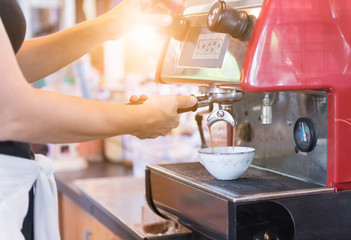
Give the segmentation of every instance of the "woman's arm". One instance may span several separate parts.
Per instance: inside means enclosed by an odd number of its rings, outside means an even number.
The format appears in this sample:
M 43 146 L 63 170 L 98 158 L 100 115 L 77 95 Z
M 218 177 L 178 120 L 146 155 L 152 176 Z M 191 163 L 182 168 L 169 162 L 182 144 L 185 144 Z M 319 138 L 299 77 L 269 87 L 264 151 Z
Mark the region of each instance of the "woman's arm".
M 108 40 L 117 39 L 127 32 L 142 24 L 150 24 L 156 27 L 171 24 L 171 16 L 158 13 L 146 13 L 142 10 L 143 2 L 148 5 L 152 2 L 158 3 L 157 1 L 143 0 L 125 0 L 111 11 L 93 20 L 81 23 L 71 28 L 46 36 L 25 41 L 17 55 L 17 59 L 24 76 L 28 82 L 33 82 L 42 78 L 58 70 L 82 56 L 98 45 Z M 173 0 L 168 7 L 177 9 L 181 4 L 182 0 Z
M 38 143 L 59 143 L 76 142 L 101 138 L 122 134 L 132 134 L 140 138 L 152 138 L 166 134 L 171 129 L 178 125 L 177 108 L 190 107 L 196 103 L 196 98 L 191 97 L 161 96 L 149 99 L 142 105 L 122 105 L 99 102 L 32 88 L 25 79 L 20 70 L 4 27 L 0 18 L 0 86 L 0 124 L 1 128 L 0 135 L 0 141 L 11 140 Z
M 98 33 L 100 30 L 97 22 L 91 21 L 79 24 L 71 28 L 49 35 L 24 41 L 22 46 L 16 56 L 21 69 L 27 81 L 31 83 L 49 75 L 69 64 L 82 56 L 88 52 L 93 48 L 104 41 L 104 36 Z

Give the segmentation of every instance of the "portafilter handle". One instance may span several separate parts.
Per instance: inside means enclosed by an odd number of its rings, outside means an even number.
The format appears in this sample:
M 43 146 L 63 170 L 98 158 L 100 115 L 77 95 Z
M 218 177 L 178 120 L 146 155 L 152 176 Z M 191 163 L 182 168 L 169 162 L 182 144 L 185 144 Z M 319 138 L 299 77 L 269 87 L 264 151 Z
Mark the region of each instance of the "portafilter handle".
M 177 109 L 177 113 L 179 114 L 187 112 L 195 112 L 199 107 L 203 107 L 208 106 L 211 104 L 206 96 L 201 96 L 197 97 L 195 96 L 198 100 L 198 102 L 193 106 L 189 108 L 179 108 Z M 146 101 L 137 101 L 135 102 L 130 102 L 126 104 L 128 105 L 139 105 L 144 103 Z
M 177 109 L 177 113 L 179 114 L 187 112 L 195 112 L 198 108 L 198 103 L 195 104 L 195 105 L 189 108 L 179 108 Z
M 209 96 L 195 96 L 197 99 L 198 100 L 196 104 L 193 106 L 189 108 L 178 108 L 177 112 L 179 113 L 177 114 L 188 112 L 195 112 L 198 108 L 205 107 L 213 107 L 213 103 L 211 101 L 208 97 Z M 194 96 L 193 94 L 192 96 Z

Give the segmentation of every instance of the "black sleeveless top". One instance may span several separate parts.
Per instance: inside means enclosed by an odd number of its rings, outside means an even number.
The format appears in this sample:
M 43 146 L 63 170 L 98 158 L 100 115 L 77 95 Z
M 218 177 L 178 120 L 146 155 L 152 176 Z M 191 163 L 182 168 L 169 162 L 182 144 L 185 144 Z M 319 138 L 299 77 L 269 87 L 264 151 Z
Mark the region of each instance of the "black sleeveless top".
M 0 16 L 3 24 L 10 40 L 13 48 L 14 52 L 17 53 L 21 46 L 24 40 L 26 29 L 26 24 L 25 19 L 17 0 L 0 0 Z M 34 159 L 34 155 L 31 150 L 30 144 L 26 143 L 10 141 L 0 142 L 0 154 L 3 154 L 21 157 L 23 158 Z M 33 221 L 33 205 L 34 207 L 33 198 L 34 200 L 33 187 L 29 193 L 29 202 L 28 211 L 23 222 L 22 231 L 23 235 L 26 240 L 34 240 Z
M 26 24 L 24 16 L 20 7 L 16 0 L 0 0 L 0 16 L 2 20 L 4 26 L 12 44 L 13 49 L 15 53 L 19 50 L 24 40 L 26 29 Z M 30 144 L 26 143 L 18 142 L 8 141 L 6 142 L 0 142 L 0 154 L 12 155 L 20 157 L 33 159 L 33 153 L 32 155 Z

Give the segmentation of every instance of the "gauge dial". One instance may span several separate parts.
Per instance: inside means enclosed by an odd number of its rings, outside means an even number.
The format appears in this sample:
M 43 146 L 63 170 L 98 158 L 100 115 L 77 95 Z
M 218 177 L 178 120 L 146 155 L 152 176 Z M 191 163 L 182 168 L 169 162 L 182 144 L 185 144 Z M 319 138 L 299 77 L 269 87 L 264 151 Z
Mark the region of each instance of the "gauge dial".
M 296 122 L 294 128 L 294 138 L 296 146 L 296 152 L 300 151 L 303 152 L 309 152 L 313 150 L 316 145 L 317 140 L 315 128 L 313 123 L 311 119 L 307 118 L 299 118 Z

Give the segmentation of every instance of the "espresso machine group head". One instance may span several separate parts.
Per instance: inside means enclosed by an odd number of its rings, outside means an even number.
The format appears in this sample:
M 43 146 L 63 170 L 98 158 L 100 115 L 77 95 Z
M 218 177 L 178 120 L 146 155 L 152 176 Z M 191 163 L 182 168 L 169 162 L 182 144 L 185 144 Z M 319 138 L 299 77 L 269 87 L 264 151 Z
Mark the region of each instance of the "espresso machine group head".
M 243 98 L 243 94 L 242 91 L 234 89 L 227 89 L 221 88 L 217 86 L 210 86 L 206 87 L 200 87 L 200 92 L 204 94 L 204 96 L 198 97 L 198 107 L 211 107 L 214 103 L 218 104 L 218 109 L 211 111 L 207 119 L 207 126 L 210 127 L 215 123 L 219 121 L 225 121 L 233 127 L 237 124 L 233 116 L 232 112 L 233 104 Z
M 198 162 L 154 165 L 147 166 L 146 173 L 147 198 L 150 206 L 161 215 L 179 222 L 205 238 L 220 240 L 255 239 L 348 239 L 351 234 L 349 227 L 351 220 L 351 211 L 348 206 L 351 202 L 351 119 L 350 97 L 351 87 L 351 27 L 351 5 L 345 0 L 326 1 L 314 0 L 229 0 L 225 1 L 187 0 L 180 15 L 182 32 L 181 36 L 169 37 L 165 43 L 158 66 L 156 78 L 159 82 L 169 84 L 189 84 L 199 86 L 203 96 L 199 97 L 198 107 L 218 104 L 218 108 L 209 113 L 208 126 L 223 120 L 236 128 L 235 146 L 246 146 L 255 148 L 255 154 L 251 167 L 239 178 L 232 181 L 215 180 Z

